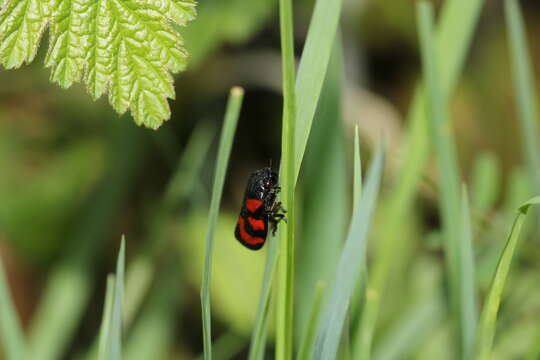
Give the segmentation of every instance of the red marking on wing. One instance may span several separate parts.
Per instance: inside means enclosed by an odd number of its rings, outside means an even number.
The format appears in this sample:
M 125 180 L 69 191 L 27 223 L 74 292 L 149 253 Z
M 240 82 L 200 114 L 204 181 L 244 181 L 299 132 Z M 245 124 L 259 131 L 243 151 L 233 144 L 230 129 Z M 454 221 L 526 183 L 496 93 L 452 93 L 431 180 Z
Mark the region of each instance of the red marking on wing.
M 263 201 L 255 199 L 248 199 L 245 201 L 245 205 L 248 210 L 248 211 L 253 213 L 257 211 L 263 204 Z
M 244 242 L 245 242 L 252 245 L 256 245 L 265 242 L 265 239 L 258 237 L 254 237 L 248 234 L 245 229 L 245 223 L 243 218 L 241 217 L 240 216 L 238 222 L 239 226 L 240 236 Z
M 253 217 L 248 217 L 247 219 L 251 226 L 254 230 L 264 230 L 266 226 L 264 220 L 260 220 L 252 218 Z

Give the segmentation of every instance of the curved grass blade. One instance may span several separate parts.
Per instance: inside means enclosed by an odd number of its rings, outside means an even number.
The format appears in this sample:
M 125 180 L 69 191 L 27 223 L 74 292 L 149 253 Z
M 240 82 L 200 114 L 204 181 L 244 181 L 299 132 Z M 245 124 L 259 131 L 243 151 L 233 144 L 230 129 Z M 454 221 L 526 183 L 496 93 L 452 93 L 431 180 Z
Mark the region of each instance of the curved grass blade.
M 529 200 L 520 206 L 504 248 L 499 260 L 495 273 L 493 277 L 489 292 L 482 311 L 478 331 L 478 337 L 475 360 L 486 360 L 490 359 L 491 351 L 496 328 L 497 315 L 499 308 L 504 287 L 508 275 L 515 250 L 519 239 L 520 233 L 528 211 L 531 206 L 540 204 L 540 195 Z
M 217 221 L 228 163 L 243 98 L 244 90 L 238 87 L 233 87 L 230 92 L 222 131 L 219 145 L 214 177 L 214 182 L 210 207 L 207 233 L 206 237 L 205 258 L 201 291 L 201 298 L 203 329 L 204 357 L 209 360 L 212 358 L 211 341 L 211 320 L 210 297 L 210 286 L 212 267 L 212 258 L 214 242 L 215 226 Z
M 16 360 L 25 359 L 26 354 L 25 341 L 21 325 L 19 321 L 18 316 L 10 295 L 8 286 L 4 272 L 3 265 L 0 256 L 0 337 L 3 347 L 6 360 Z
M 352 220 L 348 235 L 344 245 L 331 291 L 325 305 L 311 359 L 321 359 L 328 360 L 335 359 L 340 341 L 351 297 L 365 264 L 365 254 L 367 243 L 367 237 L 373 211 L 375 206 L 381 180 L 384 160 L 383 147 L 379 147 L 368 172 L 366 184 L 363 191 L 362 200 L 355 215 Z M 359 200 L 358 196 L 354 198 Z

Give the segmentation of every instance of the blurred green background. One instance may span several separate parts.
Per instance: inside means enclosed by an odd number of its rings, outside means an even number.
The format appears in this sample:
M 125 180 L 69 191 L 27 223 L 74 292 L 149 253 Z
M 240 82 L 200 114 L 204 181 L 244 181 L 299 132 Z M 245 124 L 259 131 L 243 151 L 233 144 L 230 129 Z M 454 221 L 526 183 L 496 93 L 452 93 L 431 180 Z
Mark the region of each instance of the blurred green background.
M 200 0 L 197 19 L 182 31 L 191 57 L 187 71 L 175 77 L 177 99 L 170 102 L 173 117 L 157 131 L 135 127 L 129 115 L 118 117 L 103 98 L 93 103 L 80 84 L 64 91 L 48 81 L 49 73 L 42 65 L 46 46 L 42 45 L 36 61 L 16 71 L 0 70 L 0 253 L 17 309 L 31 343 L 50 359 L 87 359 L 100 323 L 107 274 L 113 270 L 121 234 L 126 234 L 128 275 L 126 359 L 196 359 L 203 349 L 199 298 L 208 207 L 218 138 L 229 87 L 244 86 L 246 93 L 231 157 L 216 237 L 212 299 L 216 359 L 245 359 L 257 306 L 266 250 L 254 253 L 240 246 L 232 234 L 249 172 L 279 160 L 281 128 L 280 59 L 277 0 Z M 310 270 L 314 263 L 324 269 L 337 255 L 338 247 L 331 245 L 326 249 L 309 245 L 311 237 L 326 237 L 330 244 L 342 241 L 346 228 L 351 200 L 352 135 L 355 123 L 359 125 L 363 159 L 367 159 L 381 132 L 386 134 L 387 164 L 379 209 L 385 209 L 385 189 L 392 185 L 404 158 L 405 118 L 421 71 L 413 1 L 379 0 L 345 1 L 341 29 L 344 58 L 341 114 L 316 118 L 299 181 L 300 220 L 298 227 L 297 319 L 301 333 L 310 305 L 316 277 Z M 463 72 L 450 105 L 460 167 L 470 190 L 479 289 L 486 290 L 516 207 L 532 195 L 524 167 L 502 3 L 487 0 Z M 375 337 L 374 358 L 452 359 L 456 355 L 439 349 L 451 347 L 444 312 L 426 305 L 416 309 L 417 299 L 446 290 L 436 190 L 438 181 L 432 160 L 424 173 L 413 211 L 398 241 L 409 244 L 393 278 Z M 495 352 L 496 359 L 520 359 L 532 341 L 540 318 L 540 247 L 536 237 L 523 242 L 508 285 L 499 326 L 505 328 L 504 336 L 496 339 Z M 386 345 L 411 311 L 420 322 L 413 347 L 395 358 L 385 353 Z M 540 2 L 520 1 L 526 20 L 533 66 L 539 63 Z M 301 52 L 314 1 L 294 1 L 297 54 Z M 386 224 L 380 216 L 372 230 L 371 243 Z M 60 326 L 50 333 L 43 330 L 51 320 Z M 65 306 L 64 316 L 49 312 Z

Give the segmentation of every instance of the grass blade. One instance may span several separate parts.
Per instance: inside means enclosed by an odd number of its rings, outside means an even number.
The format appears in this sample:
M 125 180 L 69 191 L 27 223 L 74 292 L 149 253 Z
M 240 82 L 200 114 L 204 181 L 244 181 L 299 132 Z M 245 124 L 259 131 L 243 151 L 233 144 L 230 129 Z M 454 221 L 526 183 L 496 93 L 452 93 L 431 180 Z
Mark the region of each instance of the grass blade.
M 248 359 L 253 360 L 262 360 L 264 355 L 269 308 L 271 289 L 278 258 L 279 250 L 279 244 L 276 238 L 271 238 L 268 245 L 269 246 L 266 261 L 263 280 L 258 304 L 256 317 L 250 345 L 249 355 Z
M 18 316 L 10 295 L 9 289 L 4 271 L 2 262 L 0 256 L 0 339 L 2 343 L 6 360 L 16 360 L 25 359 L 26 354 L 25 345 L 25 341 L 21 325 L 19 321 Z
M 324 83 L 305 155 L 300 182 L 303 196 L 298 200 L 302 215 L 298 233 L 302 241 L 301 249 L 297 258 L 297 297 L 295 309 L 295 340 L 299 341 L 304 338 L 314 300 L 317 284 L 321 281 L 329 283 L 336 267 L 346 234 L 348 224 L 350 196 L 349 181 L 347 175 L 346 144 L 343 126 L 341 104 L 342 51 L 340 42 L 337 38 Z M 321 189 L 332 189 L 332 191 L 321 191 Z M 332 237 L 337 241 L 327 241 Z M 355 176 L 361 175 L 356 171 Z
M 475 360 L 486 360 L 490 359 L 491 351 L 496 328 L 497 315 L 501 300 L 502 294 L 509 271 L 515 250 L 519 239 L 520 233 L 528 211 L 531 206 L 540 204 L 540 197 L 534 197 L 521 205 L 516 216 L 505 246 L 499 259 L 495 273 L 493 277 L 489 292 L 482 311 L 478 331 L 478 337 Z
M 280 29 L 282 60 L 283 98 L 283 113 L 282 132 L 281 177 L 282 194 L 281 199 L 285 208 L 288 212 L 287 217 L 289 221 L 280 228 L 280 234 L 277 288 L 276 353 L 276 360 L 287 360 L 292 358 L 293 346 L 293 333 L 294 329 L 293 322 L 294 295 L 295 261 L 295 243 L 294 239 L 295 217 L 294 191 L 295 187 L 295 164 L 296 154 L 295 143 L 296 121 L 296 100 L 294 84 L 295 76 L 293 19 L 292 0 L 279 0 L 280 16 Z
M 533 73 L 527 42 L 525 28 L 523 19 L 519 5 L 516 0 L 505 0 L 505 12 L 508 32 L 508 36 L 513 77 L 518 105 L 521 134 L 523 141 L 523 152 L 525 156 L 530 179 L 536 194 L 540 192 L 540 145 L 538 137 L 539 131 L 537 123 L 538 119 L 537 94 L 535 90 L 534 81 L 535 77 Z
M 297 102 L 297 127 L 295 145 L 295 159 L 294 178 L 297 179 L 307 144 L 318 102 L 324 81 L 338 27 L 342 4 L 342 0 L 317 0 L 315 6 L 302 55 L 298 70 L 298 76 L 296 84 Z
M 412 206 L 420 179 L 429 156 L 429 135 L 428 126 L 425 110 L 425 94 L 418 85 L 408 116 L 409 125 L 405 147 L 407 151 L 401 168 L 395 182 L 396 185 L 388 195 L 389 204 L 386 218 L 390 219 L 377 245 L 377 255 L 374 259 L 373 269 L 370 273 L 369 293 L 373 295 L 366 298 L 358 333 L 355 340 L 354 349 L 355 358 L 366 360 L 370 359 L 371 346 L 379 312 L 380 300 L 383 295 L 390 273 L 394 270 L 395 256 L 402 252 L 395 249 L 399 246 L 400 231 L 403 227 L 403 222 Z M 473 31 L 478 21 L 484 0 L 449 0 L 444 2 L 436 37 L 438 59 L 440 59 L 441 81 L 441 87 L 445 97 L 449 97 L 452 93 L 462 71 L 464 61 L 472 39 Z
M 478 320 L 477 298 L 475 288 L 475 284 L 476 274 L 474 261 L 473 238 L 471 223 L 471 216 L 468 197 L 466 188 L 464 185 L 462 189 L 461 222 L 461 235 L 460 240 L 461 263 L 460 282 L 461 286 L 460 295 L 461 295 L 460 302 L 462 331 L 463 359 L 470 359 L 474 353 L 474 346 L 476 338 L 477 318 Z
M 106 343 L 102 358 L 100 360 L 122 360 L 122 343 L 123 311 L 124 289 L 125 254 L 125 239 L 123 236 L 117 262 L 114 287 L 114 293 L 110 310 L 110 317 L 108 321 L 108 330 L 106 333 Z
M 455 323 L 458 329 L 462 358 L 466 358 L 464 344 L 472 344 L 474 340 L 466 337 L 471 335 L 464 327 L 463 316 L 468 315 L 463 308 L 462 298 L 470 294 L 462 294 L 464 284 L 461 280 L 469 274 L 461 274 L 464 270 L 464 260 L 460 248 L 461 228 L 459 174 L 456 151 L 447 110 L 447 99 L 443 94 L 439 79 L 440 73 L 438 62 L 435 51 L 435 44 L 433 34 L 433 7 L 431 3 L 425 1 L 418 3 L 417 10 L 418 28 L 420 37 L 423 72 L 425 80 L 432 135 L 439 167 L 440 197 L 440 212 L 442 217 L 445 251 L 447 259 L 450 289 L 450 303 Z
M 215 171 L 209 215 L 205 252 L 205 260 L 203 272 L 203 278 L 201 290 L 201 300 L 203 325 L 204 359 L 212 359 L 211 344 L 211 320 L 210 297 L 210 286 L 212 267 L 212 257 L 214 242 L 215 227 L 218 216 L 226 173 L 234 136 L 243 98 L 244 90 L 238 87 L 233 87 L 230 93 L 218 150 L 218 154 Z
M 373 211 L 375 206 L 382 174 L 384 158 L 382 147 L 379 147 L 368 172 L 366 184 L 363 193 L 362 200 L 355 215 L 352 220 L 348 235 L 344 245 L 331 291 L 327 300 L 319 327 L 312 358 L 328 360 L 335 359 L 340 341 L 350 300 L 360 275 L 365 265 L 365 254 L 367 243 L 367 237 Z M 358 201 L 360 197 L 355 197 Z
M 108 346 L 109 335 L 110 327 L 110 322 L 113 303 L 114 296 L 115 280 L 115 275 L 111 274 L 107 278 L 107 282 L 105 299 L 101 325 L 100 327 L 99 338 L 98 359 L 106 359 L 106 354 Z

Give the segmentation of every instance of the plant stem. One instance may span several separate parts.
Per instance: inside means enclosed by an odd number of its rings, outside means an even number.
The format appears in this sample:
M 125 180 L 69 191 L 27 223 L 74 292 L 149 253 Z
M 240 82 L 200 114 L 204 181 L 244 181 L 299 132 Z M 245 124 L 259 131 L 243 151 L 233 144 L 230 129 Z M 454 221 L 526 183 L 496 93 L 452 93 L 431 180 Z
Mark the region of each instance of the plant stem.
M 293 322 L 294 266 L 294 209 L 295 129 L 296 106 L 295 91 L 295 73 L 292 10 L 291 0 L 280 0 L 280 22 L 282 57 L 283 94 L 284 99 L 283 108 L 282 151 L 281 177 L 282 193 L 282 201 L 287 211 L 288 223 L 282 226 L 280 241 L 280 250 L 278 279 L 276 356 L 277 360 L 287 360 L 292 358 Z

